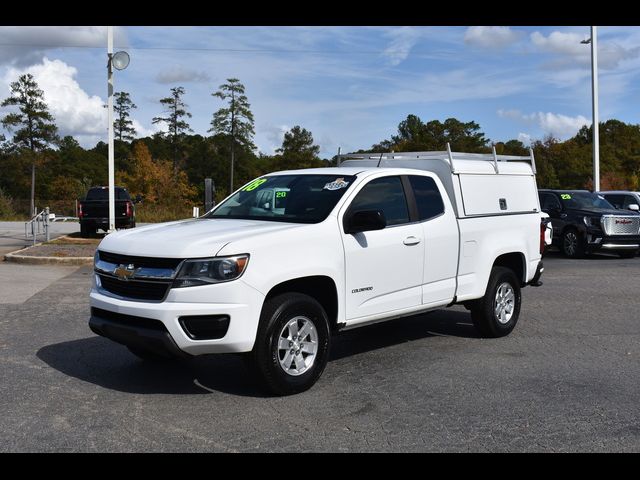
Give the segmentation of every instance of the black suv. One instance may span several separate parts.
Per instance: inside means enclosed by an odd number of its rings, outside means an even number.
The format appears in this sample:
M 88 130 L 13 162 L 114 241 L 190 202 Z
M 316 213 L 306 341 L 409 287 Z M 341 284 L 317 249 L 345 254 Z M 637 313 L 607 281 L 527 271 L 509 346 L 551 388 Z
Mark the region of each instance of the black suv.
M 640 247 L 640 214 L 629 211 L 621 212 L 602 197 L 586 190 L 554 190 L 540 189 L 539 194 L 541 209 L 550 216 L 553 227 L 553 244 L 560 248 L 564 255 L 571 258 L 578 258 L 586 254 L 596 251 L 615 253 L 624 258 L 636 256 Z

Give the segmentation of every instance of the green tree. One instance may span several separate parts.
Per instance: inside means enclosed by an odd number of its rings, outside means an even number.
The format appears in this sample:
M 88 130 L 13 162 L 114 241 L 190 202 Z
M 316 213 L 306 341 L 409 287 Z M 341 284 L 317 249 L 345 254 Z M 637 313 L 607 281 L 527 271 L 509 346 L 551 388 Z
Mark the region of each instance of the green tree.
M 138 107 L 131 101 L 129 92 L 117 92 L 114 96 L 115 101 L 114 106 L 114 110 L 116 117 L 114 124 L 116 139 L 121 140 L 130 141 L 134 139 L 136 131 L 130 118 L 130 111 Z
M 318 157 L 320 149 L 314 142 L 311 132 L 299 126 L 295 126 L 284 134 L 282 146 L 275 151 L 281 155 L 275 156 L 274 163 L 275 169 L 281 170 L 285 169 L 306 168 L 311 168 L 320 166 L 322 162 Z
M 0 106 L 5 107 L 18 107 L 18 111 L 7 114 L 0 121 L 4 127 L 13 133 L 13 142 L 16 147 L 27 150 L 31 158 L 31 182 L 30 215 L 34 215 L 35 203 L 35 174 L 37 162 L 43 160 L 42 152 L 52 143 L 57 140 L 57 128 L 44 100 L 44 93 L 38 86 L 32 74 L 24 74 L 19 77 L 17 81 L 11 83 L 11 96 L 5 99 Z
M 219 98 L 223 101 L 228 101 L 228 107 L 219 109 L 214 115 L 211 124 L 212 128 L 207 131 L 217 134 L 225 134 L 230 138 L 231 146 L 230 179 L 230 192 L 233 192 L 234 177 L 235 147 L 237 143 L 247 149 L 256 149 L 251 139 L 255 133 L 254 128 L 254 120 L 248 100 L 245 94 L 245 86 L 237 79 L 233 78 L 229 78 L 225 84 L 219 86 L 219 90 L 211 95 Z
M 446 143 L 450 143 L 452 150 L 459 151 L 481 153 L 491 151 L 487 145 L 489 141 L 485 136 L 476 122 L 462 122 L 454 118 L 447 119 L 443 122 L 436 120 L 429 121 L 425 124 L 417 115 L 409 114 L 406 119 L 400 122 L 397 135 L 393 135 L 390 140 L 385 140 L 373 146 L 372 151 L 418 151 L 445 150 Z
M 155 124 L 162 122 L 168 124 L 168 131 L 160 135 L 168 137 L 170 141 L 173 155 L 173 175 L 177 178 L 178 170 L 178 157 L 181 145 L 187 132 L 193 132 L 190 126 L 184 119 L 193 117 L 186 109 L 187 105 L 183 102 L 182 97 L 185 93 L 184 87 L 178 87 L 171 88 L 171 96 L 163 98 L 160 101 L 165 108 L 164 112 L 166 117 L 154 117 L 151 122 Z

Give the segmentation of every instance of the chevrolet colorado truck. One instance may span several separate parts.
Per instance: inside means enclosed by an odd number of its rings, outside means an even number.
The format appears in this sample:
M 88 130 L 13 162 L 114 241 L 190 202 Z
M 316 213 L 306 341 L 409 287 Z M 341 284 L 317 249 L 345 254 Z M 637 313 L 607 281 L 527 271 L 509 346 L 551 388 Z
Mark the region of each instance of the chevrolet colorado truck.
M 522 157 L 441 152 L 347 155 L 339 167 L 286 171 L 267 174 L 246 184 L 200 218 L 147 226 L 108 234 L 97 248 L 90 300 L 91 313 L 89 325 L 93 332 L 123 344 L 142 359 L 222 353 L 243 353 L 270 392 L 283 396 L 307 390 L 317 381 L 326 366 L 333 333 L 459 304 L 466 306 L 478 331 L 487 338 L 509 335 L 519 318 L 523 286 L 540 284 L 544 233 L 537 194 L 534 157 Z

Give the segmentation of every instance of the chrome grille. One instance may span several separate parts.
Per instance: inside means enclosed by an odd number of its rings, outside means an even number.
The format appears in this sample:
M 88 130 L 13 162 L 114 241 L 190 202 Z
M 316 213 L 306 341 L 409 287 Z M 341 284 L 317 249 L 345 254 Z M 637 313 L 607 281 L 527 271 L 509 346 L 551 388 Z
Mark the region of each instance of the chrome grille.
M 608 215 L 604 215 L 601 221 L 603 230 L 606 235 L 638 235 L 640 231 L 640 216 L 628 216 Z

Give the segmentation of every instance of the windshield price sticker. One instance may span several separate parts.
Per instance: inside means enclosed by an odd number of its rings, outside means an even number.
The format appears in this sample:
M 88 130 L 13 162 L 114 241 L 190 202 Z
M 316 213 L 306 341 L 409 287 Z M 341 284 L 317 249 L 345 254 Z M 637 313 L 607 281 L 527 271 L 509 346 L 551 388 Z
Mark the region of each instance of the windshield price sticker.
M 255 180 L 250 183 L 245 187 L 241 190 L 247 192 L 255 190 L 257 188 L 268 180 L 267 178 L 261 178 Z
M 331 190 L 337 190 L 348 187 L 349 182 L 344 182 L 344 178 L 338 178 L 334 181 L 326 184 L 325 185 L 322 189 Z
M 563 200 L 570 200 L 572 198 L 570 194 L 562 194 L 560 195 Z

